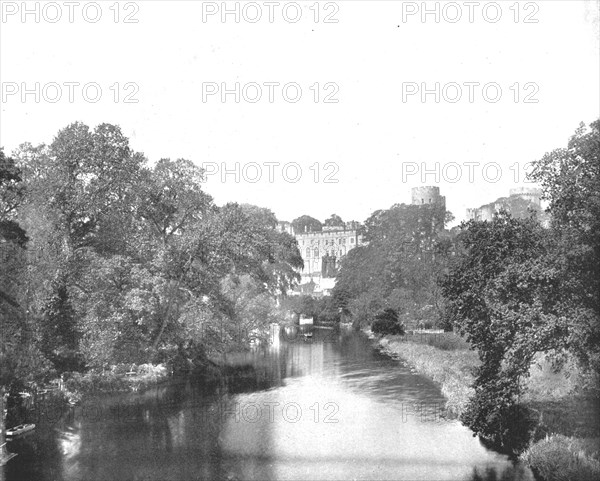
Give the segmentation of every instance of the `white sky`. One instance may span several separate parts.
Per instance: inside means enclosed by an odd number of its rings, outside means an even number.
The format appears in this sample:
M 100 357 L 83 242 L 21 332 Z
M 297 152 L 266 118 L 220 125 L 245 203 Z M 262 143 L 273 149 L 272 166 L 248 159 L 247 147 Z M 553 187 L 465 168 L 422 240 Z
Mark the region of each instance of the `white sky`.
M 135 149 L 144 152 L 151 162 L 163 157 L 188 158 L 199 164 L 211 162 L 233 169 L 255 162 L 262 166 L 262 179 L 256 183 L 211 175 L 205 187 L 219 205 L 228 201 L 246 202 L 270 208 L 282 221 L 308 214 L 323 220 L 335 211 L 345 220 L 364 220 L 375 210 L 410 200 L 410 188 L 419 185 L 439 185 L 458 221 L 465 217 L 465 208 L 478 206 L 508 194 L 509 188 L 522 184 L 524 164 L 564 144 L 581 121 L 589 123 L 600 116 L 600 61 L 597 0 L 520 2 L 515 8 L 515 0 L 498 2 L 502 16 L 495 24 L 485 20 L 482 12 L 484 5 L 489 19 L 495 18 L 496 8 L 483 1 L 473 6 L 473 22 L 469 21 L 469 6 L 464 2 L 439 2 L 440 23 L 430 14 L 421 22 L 422 2 L 337 0 L 336 23 L 323 23 L 323 17 L 335 9 L 321 1 L 319 23 L 314 23 L 314 1 L 302 2 L 302 17 L 296 24 L 285 21 L 281 5 L 274 7 L 274 21 L 270 24 L 268 5 L 257 1 L 264 17 L 254 24 L 230 15 L 223 24 L 219 14 L 202 19 L 202 9 L 221 8 L 221 2 L 155 1 L 121 2 L 119 22 L 114 23 L 115 1 L 100 2 L 102 16 L 97 23 L 86 22 L 81 12 L 86 1 L 74 7 L 73 23 L 69 22 L 69 6 L 60 1 L 44 8 L 45 2 L 26 2 L 31 10 L 39 3 L 39 24 L 32 13 L 22 23 L 22 2 L 1 2 L 4 15 L 0 24 L 0 78 L 3 89 L 0 123 L 0 143 L 8 154 L 21 142 L 50 143 L 59 129 L 78 119 L 93 127 L 102 122 L 119 124 Z M 218 94 L 203 102 L 202 91 L 205 82 L 233 83 L 297 82 L 303 90 L 298 103 L 286 102 L 277 86 L 273 103 L 269 103 L 267 86 L 259 103 L 235 102 L 232 94 L 222 103 Z M 403 82 L 422 84 L 479 82 L 471 104 L 464 84 L 462 99 L 456 103 L 415 95 L 402 99 Z M 424 162 L 432 171 L 454 161 L 461 166 L 462 178 L 454 184 L 429 174 L 422 183 L 420 172 L 402 179 L 402 170 Z M 74 87 L 74 102 L 69 102 L 67 82 L 97 82 L 103 90 L 98 103 L 85 102 L 80 87 Z M 21 98 L 21 83 L 32 90 L 38 81 L 41 88 L 54 81 L 63 87 L 61 101 L 50 103 L 56 91 L 48 86 L 37 103 L 33 94 Z M 303 171 L 298 183 L 285 182 L 281 166 L 296 161 Z M 485 101 L 480 86 L 493 81 L 503 89 L 498 103 Z M 496 161 L 503 170 L 497 183 L 484 181 L 482 165 Z M 338 84 L 337 103 L 322 103 L 324 83 Z M 123 103 L 127 82 L 137 83 L 136 103 Z M 323 183 L 328 161 L 337 164 L 336 183 Z M 528 81 L 537 85 L 536 104 L 522 101 L 535 87 L 524 88 Z M 315 104 L 310 86 L 319 81 L 322 100 Z M 120 82 L 121 100 L 115 104 L 110 86 Z M 481 163 L 473 168 L 474 182 L 469 182 L 467 161 Z M 270 183 L 268 162 L 280 162 Z M 520 82 L 520 102 L 514 103 L 514 83 Z M 401 13 L 414 7 L 420 11 L 404 20 Z M 447 21 L 455 16 L 457 5 L 463 16 L 456 24 Z M 309 166 L 320 163 L 319 183 Z M 521 177 L 515 184 L 515 162 L 520 164 Z M 129 12 L 139 23 L 122 23 Z M 57 5 L 63 16 L 55 23 L 47 22 L 56 16 Z M 89 19 L 95 15 L 94 7 L 86 7 Z M 523 23 L 528 14 L 538 23 Z M 457 170 L 447 168 L 446 173 L 453 178 Z M 292 5 L 287 11 L 289 18 L 296 12 Z M 255 177 L 255 170 L 247 167 L 248 176 Z M 484 172 L 493 179 L 494 167 Z M 256 12 L 247 6 L 247 18 Z

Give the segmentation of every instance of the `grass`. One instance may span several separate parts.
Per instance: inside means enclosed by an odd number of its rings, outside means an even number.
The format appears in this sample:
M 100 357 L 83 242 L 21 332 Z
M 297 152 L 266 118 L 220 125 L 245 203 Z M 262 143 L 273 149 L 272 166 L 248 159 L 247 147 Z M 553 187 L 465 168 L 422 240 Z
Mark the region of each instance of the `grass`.
M 550 361 L 547 360 L 543 354 L 539 353 L 535 357 L 530 369 L 529 376 L 526 381 L 526 388 L 521 398 L 523 402 L 540 401 L 559 400 L 571 395 L 581 385 L 582 380 L 574 360 L 569 358 L 564 366 L 558 371 L 554 370 Z
M 584 376 L 580 373 L 574 360 L 570 359 L 557 371 L 553 369 L 551 363 L 541 354 L 534 359 L 531 367 L 529 377 L 525 380 L 524 391 L 520 397 L 520 403 L 533 409 L 540 413 L 540 421 L 536 434 L 536 441 L 549 435 L 558 434 L 583 438 L 593 438 L 600 437 L 600 403 L 596 393 L 580 388 L 588 383 Z
M 394 357 L 400 357 L 406 360 L 417 372 L 430 378 L 440 384 L 442 392 L 447 399 L 446 410 L 453 416 L 459 416 L 463 411 L 469 399 L 473 393 L 474 370 L 480 363 L 476 352 L 468 349 L 468 345 L 462 339 L 458 340 L 451 336 L 459 337 L 451 333 L 444 333 L 444 335 L 432 334 L 429 338 L 422 336 L 384 336 L 378 341 L 383 351 Z M 420 342 L 413 340 L 418 338 Z
M 405 340 L 411 342 L 429 345 L 442 350 L 458 350 L 469 351 L 471 350 L 470 345 L 464 338 L 452 332 L 438 332 L 430 333 L 419 331 L 408 331 Z
M 558 434 L 547 437 L 535 443 L 520 456 L 532 469 L 538 476 L 547 481 L 590 481 L 600 479 L 600 470 L 598 438 L 594 439 L 580 439 Z

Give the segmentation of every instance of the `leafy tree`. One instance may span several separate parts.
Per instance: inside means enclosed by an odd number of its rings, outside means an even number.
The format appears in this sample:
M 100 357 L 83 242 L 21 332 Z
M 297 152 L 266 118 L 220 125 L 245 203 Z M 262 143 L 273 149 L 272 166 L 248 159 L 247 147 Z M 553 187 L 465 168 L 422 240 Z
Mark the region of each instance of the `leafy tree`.
M 276 231 L 277 219 L 271 211 L 256 206 L 228 204 L 219 208 L 202 189 L 203 171 L 187 159 L 162 159 L 150 167 L 143 155 L 133 151 L 118 126 L 102 124 L 92 129 L 79 122 L 63 128 L 49 146 L 24 143 L 15 153 L 15 160 L 2 158 L 0 177 L 0 230 L 3 259 L 11 260 L 0 274 L 0 298 L 2 306 L 21 313 L 11 317 L 12 326 L 26 325 L 59 371 L 80 368 L 82 360 L 90 369 L 99 369 L 116 362 L 165 361 L 181 355 L 205 357 L 207 351 L 220 351 L 243 341 L 231 335 L 242 319 L 255 323 L 251 330 L 256 334 L 271 317 L 271 308 L 296 284 L 302 261 L 294 236 Z
M 407 322 L 416 319 L 422 314 L 422 307 L 433 305 L 438 313 L 442 310 L 441 293 L 435 281 L 442 272 L 453 248 L 451 235 L 442 231 L 447 214 L 439 205 L 394 205 L 390 209 L 375 211 L 365 223 L 366 230 L 364 236 L 368 244 L 351 250 L 342 261 L 333 295 L 342 301 L 340 307 L 352 313 L 355 320 L 361 323 L 369 323 L 377 311 L 384 307 L 394 308 Z
M 268 340 L 270 324 L 277 322 L 277 307 L 274 298 L 267 293 L 257 281 L 248 275 L 241 276 L 227 276 L 223 281 L 222 287 L 224 294 L 233 305 L 234 316 L 227 331 L 232 341 L 230 346 L 239 350 L 248 346 L 251 340 Z
M 0 148 L 0 445 L 5 442 L 5 403 L 9 391 L 23 389 L 25 383 L 38 380 L 48 372 L 50 367 L 38 349 L 35 332 L 26 311 L 26 300 L 22 293 L 26 269 L 26 251 L 28 239 L 25 231 L 17 221 L 17 210 L 22 201 L 24 189 L 20 170 L 13 159 L 6 156 Z
M 536 421 L 518 402 L 521 380 L 528 375 L 531 363 L 536 353 L 547 353 L 559 364 L 567 351 L 576 355 L 587 380 L 579 389 L 593 388 L 600 366 L 599 329 L 600 325 L 599 280 L 600 267 L 599 256 L 598 215 L 600 211 L 600 151 L 599 122 L 595 121 L 588 130 L 582 125 L 570 140 L 566 149 L 557 149 L 535 162 L 532 178 L 542 184 L 545 198 L 549 200 L 550 228 L 542 228 L 536 218 L 516 219 L 502 211 L 492 222 L 473 222 L 463 225 L 460 240 L 463 250 L 442 284 L 448 322 L 457 327 L 478 350 L 482 363 L 475 382 L 475 394 L 463 415 L 463 422 L 477 433 L 497 444 L 518 451 L 526 446 Z
M 503 211 L 490 222 L 469 221 L 459 239 L 464 249 L 442 284 L 443 293 L 447 301 L 447 313 L 461 334 L 465 334 L 468 342 L 478 350 L 482 363 L 475 382 L 475 395 L 461 418 L 474 432 L 502 446 L 516 445 L 523 447 L 529 439 L 514 439 L 514 407 L 518 399 L 521 378 L 529 373 L 529 367 L 536 353 L 564 347 L 564 335 L 567 328 L 566 319 L 555 301 L 561 297 L 559 276 L 549 263 L 549 248 L 544 230 L 534 217 L 524 220 L 516 219 Z
M 43 309 L 44 321 L 42 325 L 42 350 L 48 359 L 52 361 L 58 372 L 79 370 L 83 367 L 78 355 L 78 347 L 79 335 L 75 312 L 72 306 L 68 290 L 66 277 L 62 276 L 54 280 L 53 296 L 49 297 Z
M 549 201 L 548 211 L 551 216 L 551 234 L 554 241 L 554 268 L 558 270 L 561 280 L 561 302 L 570 321 L 568 337 L 569 349 L 576 354 L 584 366 L 588 366 L 593 372 L 600 373 L 600 120 L 596 120 L 587 128 L 582 123 L 569 140 L 566 148 L 555 149 L 533 164 L 532 178 L 542 185 L 544 198 Z
M 315 318 L 318 322 L 333 323 L 339 323 L 341 320 L 341 310 L 338 306 L 336 300 L 331 296 L 325 296 L 320 299 L 318 305 L 318 310 L 317 314 Z
M 394 309 L 386 308 L 380 312 L 375 316 L 375 320 L 372 324 L 371 328 L 373 333 L 384 335 L 404 335 L 404 326 L 399 322 L 399 318 L 397 313 Z
M 343 227 L 346 225 L 345 224 L 341 217 L 336 214 L 332 214 L 328 219 L 326 219 L 323 225 L 329 227 Z
M 289 311 L 295 314 L 296 318 L 298 318 L 302 315 L 309 317 L 315 317 L 318 313 L 318 304 L 316 298 L 310 295 L 302 295 L 298 296 L 291 296 L 285 299 L 282 303 L 282 309 Z
M 299 234 L 307 232 L 320 232 L 322 229 L 322 225 L 320 221 L 314 218 L 307 215 L 304 215 L 293 220 L 291 224 L 295 234 Z

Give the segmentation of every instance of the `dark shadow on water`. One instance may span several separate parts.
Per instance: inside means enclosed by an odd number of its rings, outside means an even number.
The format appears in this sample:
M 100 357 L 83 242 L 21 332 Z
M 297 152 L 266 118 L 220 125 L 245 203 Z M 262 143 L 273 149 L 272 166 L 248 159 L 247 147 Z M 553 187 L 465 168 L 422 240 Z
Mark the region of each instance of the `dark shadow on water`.
M 513 466 L 505 468 L 499 474 L 497 469 L 493 467 L 483 469 L 474 468 L 472 475 L 469 481 L 513 481 L 530 480 L 531 476 L 528 469 L 521 464 L 514 464 Z

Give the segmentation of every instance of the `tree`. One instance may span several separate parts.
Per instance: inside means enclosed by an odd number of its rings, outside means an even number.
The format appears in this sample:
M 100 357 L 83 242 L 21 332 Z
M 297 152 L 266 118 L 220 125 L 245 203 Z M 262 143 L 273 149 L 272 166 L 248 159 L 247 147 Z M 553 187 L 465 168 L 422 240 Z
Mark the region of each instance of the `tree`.
M 28 237 L 16 219 L 17 209 L 21 204 L 24 192 L 20 170 L 13 159 L 6 156 L 0 148 L 0 445 L 5 443 L 5 403 L 8 393 L 13 387 L 17 389 L 22 388 L 26 382 L 37 380 L 49 370 L 49 366 L 38 349 L 33 328 L 28 321 L 24 305 L 23 286 L 26 268 L 26 250 Z
M 477 351 L 482 362 L 474 385 L 475 393 L 462 416 L 462 421 L 476 433 L 503 447 L 519 449 L 526 446 L 528 433 L 515 429 L 519 424 L 523 427 L 528 425 L 515 418 L 515 407 L 521 387 L 521 379 L 528 374 L 530 365 L 536 353 L 560 349 L 565 346 L 564 342 L 567 323 L 563 307 L 555 301 L 561 298 L 559 273 L 552 265 L 552 256 L 546 233 L 535 217 L 523 220 L 514 218 L 502 210 L 491 222 L 471 221 L 463 225 L 463 231 L 459 238 L 463 250 L 442 284 L 443 294 L 447 301 L 447 315 L 451 317 L 451 322 Z
M 560 271 L 562 300 L 568 313 L 570 324 L 568 337 L 569 349 L 576 354 L 582 364 L 597 374 L 600 370 L 600 120 L 596 120 L 587 128 L 582 123 L 569 140 L 566 148 L 555 149 L 533 164 L 532 179 L 542 184 L 544 198 L 549 201 L 548 212 L 551 216 L 551 234 L 554 240 L 555 268 Z
M 224 294 L 233 305 L 234 316 L 227 330 L 229 336 L 232 341 L 231 345 L 239 350 L 246 348 L 252 340 L 259 340 L 266 341 L 268 337 L 270 324 L 277 322 L 277 313 L 275 299 L 267 293 L 257 281 L 248 275 L 236 276 L 229 275 L 223 280 L 222 287 Z
M 328 219 L 326 219 L 323 225 L 329 227 L 343 227 L 346 225 L 345 224 L 341 217 L 336 214 L 332 214 Z
M 293 220 L 291 224 L 295 234 L 299 234 L 309 232 L 320 232 L 322 229 L 322 225 L 320 221 L 314 218 L 307 215 L 304 215 Z
M 438 316 L 442 309 L 441 294 L 436 285 L 436 279 L 443 271 L 453 249 L 452 236 L 442 230 L 448 214 L 440 205 L 394 205 L 389 209 L 376 211 L 366 220 L 364 237 L 368 244 L 352 249 L 342 261 L 333 293 L 334 297 L 343 299 L 341 307 L 361 323 L 369 323 L 378 310 L 384 307 L 394 308 L 406 322 L 413 321 L 423 314 L 422 307 L 433 306 Z
M 298 320 L 301 315 L 309 317 L 315 317 L 319 311 L 317 299 L 310 295 L 302 295 L 298 296 L 291 296 L 285 299 L 282 305 L 283 310 L 286 310 L 293 313 Z
M 140 167 L 146 161 L 142 156 L 131 151 L 127 140 L 116 125 L 101 124 L 93 130 L 81 123 L 74 123 L 59 131 L 50 146 L 22 144 L 16 153 L 17 163 L 22 170 L 27 194 L 20 209 L 20 216 L 31 238 L 30 266 L 25 289 L 30 316 L 37 318 L 43 332 L 45 352 L 64 367 L 77 364 L 76 353 L 78 349 L 70 344 L 80 339 L 76 318 L 83 317 L 84 306 L 75 299 L 84 297 L 89 293 L 82 289 L 91 251 L 107 254 L 124 251 L 128 237 L 125 227 L 130 226 L 132 203 L 131 193 L 140 173 Z M 58 322 L 63 329 L 69 326 L 72 331 L 69 335 L 55 336 L 53 331 Z M 74 359 L 67 361 L 63 356 L 70 352 Z M 62 353 L 61 361 L 54 355 L 58 352 Z M 64 308 L 65 312 L 55 311 Z
M 556 149 L 534 163 L 532 178 L 542 184 L 545 199 L 549 200 L 550 229 L 543 228 L 535 217 L 516 219 L 503 212 L 495 216 L 492 222 L 470 222 L 461 226 L 460 242 L 463 249 L 442 284 L 446 305 L 447 321 L 456 327 L 478 351 L 482 362 L 475 383 L 475 393 L 462 417 L 463 422 L 477 433 L 504 447 L 518 451 L 527 445 L 534 421 L 526 409 L 519 409 L 518 398 L 522 379 L 528 376 L 531 363 L 536 353 L 545 353 L 560 364 L 566 353 L 575 354 L 586 382 L 580 384 L 579 389 L 597 389 L 595 384 L 600 366 L 600 279 L 598 216 L 600 212 L 600 124 L 597 120 L 587 129 L 582 125 L 569 141 L 566 149 Z
M 13 160 L 2 155 L 0 175 L 0 235 L 3 265 L 0 274 L 0 307 L 11 310 L 10 325 L 19 332 L 28 332 L 59 371 L 75 369 L 101 369 L 115 362 L 164 362 L 184 354 L 204 356 L 206 348 L 219 352 L 240 340 L 231 336 L 212 336 L 218 331 L 231 332 L 243 317 L 257 324 L 251 330 L 258 331 L 269 318 L 272 306 L 296 284 L 302 261 L 294 236 L 276 231 L 277 219 L 270 210 L 250 205 L 227 204 L 219 208 L 202 188 L 203 171 L 187 159 L 161 159 L 150 167 L 142 154 L 134 152 L 118 126 L 102 124 L 92 129 L 79 122 L 60 130 L 50 146 L 22 143 Z
M 399 318 L 397 313 L 394 309 L 386 308 L 381 311 L 375 316 L 375 320 L 371 327 L 373 333 L 384 335 L 404 335 L 404 326 L 399 322 Z

